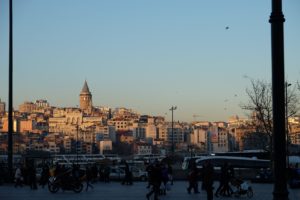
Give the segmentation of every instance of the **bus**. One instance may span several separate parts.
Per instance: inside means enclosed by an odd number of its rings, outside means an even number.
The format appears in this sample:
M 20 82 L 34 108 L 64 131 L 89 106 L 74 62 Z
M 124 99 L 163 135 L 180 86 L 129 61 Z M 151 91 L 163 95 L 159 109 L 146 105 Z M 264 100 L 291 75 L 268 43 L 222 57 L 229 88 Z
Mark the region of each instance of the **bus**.
M 223 156 L 207 156 L 195 160 L 194 162 L 199 170 L 201 172 L 204 165 L 206 161 L 208 161 L 214 166 L 215 172 L 214 178 L 216 179 L 220 178 L 221 168 L 225 163 L 227 163 L 234 169 L 235 177 L 239 177 L 243 179 L 248 179 L 253 180 L 262 169 L 266 169 L 265 170 L 270 168 L 271 164 L 270 160 L 261 159 L 245 157 Z M 189 166 L 193 165 L 190 162 Z
M 56 163 L 61 164 L 59 165 L 71 166 L 74 164 L 85 165 L 97 163 L 103 161 L 105 158 L 105 156 L 100 154 L 56 154 L 58 155 L 54 155 L 53 162 Z
M 219 156 L 228 156 L 241 157 L 245 157 L 261 159 L 270 159 L 270 152 L 263 150 L 243 150 L 245 151 L 231 152 L 221 152 L 215 153 L 212 155 Z
M 270 166 L 270 160 L 261 159 L 245 157 L 222 156 L 208 156 L 210 157 L 205 157 L 195 160 L 195 162 L 197 165 L 198 166 L 203 166 L 206 161 L 210 161 L 211 164 L 216 167 L 220 167 L 224 165 L 224 163 L 228 163 L 229 164 L 234 168 L 250 168 L 254 169 L 269 168 Z
M 182 164 L 182 169 L 184 170 L 189 169 L 191 168 L 191 164 L 193 163 L 198 159 L 205 157 L 208 157 L 206 156 L 190 156 L 188 157 L 184 157 Z
M 269 168 L 270 166 L 270 160 L 261 159 L 245 157 L 225 156 L 200 156 L 199 158 L 195 157 L 195 158 L 186 159 L 183 163 L 182 165 L 182 169 L 185 170 L 190 168 L 192 163 L 196 163 L 196 164 L 198 168 L 202 168 L 202 167 L 206 161 L 210 161 L 211 164 L 216 168 L 220 168 L 225 162 L 230 163 L 231 166 L 235 168 L 250 168 L 254 169 Z
M 166 156 L 158 154 L 138 154 L 134 156 L 133 160 L 138 161 L 143 161 L 149 163 L 156 161 L 156 160 L 159 161 L 163 160 Z

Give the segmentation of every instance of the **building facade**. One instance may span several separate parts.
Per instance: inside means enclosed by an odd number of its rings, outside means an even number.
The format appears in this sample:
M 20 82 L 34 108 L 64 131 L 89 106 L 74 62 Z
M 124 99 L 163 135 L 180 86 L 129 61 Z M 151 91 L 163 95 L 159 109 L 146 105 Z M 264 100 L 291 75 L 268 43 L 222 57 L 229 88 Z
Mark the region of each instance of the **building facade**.
M 0 98 L 0 115 L 4 115 L 6 111 L 6 106 L 5 102 L 2 102 Z

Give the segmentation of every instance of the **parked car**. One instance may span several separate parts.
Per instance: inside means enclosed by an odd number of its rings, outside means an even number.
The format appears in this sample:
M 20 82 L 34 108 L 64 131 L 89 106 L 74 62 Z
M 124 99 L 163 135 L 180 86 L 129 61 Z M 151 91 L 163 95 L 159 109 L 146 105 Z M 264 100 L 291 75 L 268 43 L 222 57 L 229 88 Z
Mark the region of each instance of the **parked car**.
M 111 166 L 110 168 L 110 172 L 109 176 L 110 180 L 115 180 L 119 181 L 124 179 L 125 175 L 125 171 L 121 168 L 117 166 Z
M 132 172 L 132 176 L 133 180 L 144 181 L 146 181 L 148 177 L 148 173 L 147 172 L 142 170 L 139 168 L 134 166 L 130 166 L 130 171 Z M 125 174 L 125 165 L 121 165 L 119 166 L 124 172 Z

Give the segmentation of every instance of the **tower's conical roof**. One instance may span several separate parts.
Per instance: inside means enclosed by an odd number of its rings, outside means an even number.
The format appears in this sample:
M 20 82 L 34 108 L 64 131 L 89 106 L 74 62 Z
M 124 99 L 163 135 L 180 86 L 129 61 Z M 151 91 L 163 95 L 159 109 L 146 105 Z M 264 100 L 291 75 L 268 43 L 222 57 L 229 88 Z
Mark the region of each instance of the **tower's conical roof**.
M 86 93 L 90 94 L 89 88 L 86 80 L 85 79 L 84 85 L 82 89 L 81 93 Z

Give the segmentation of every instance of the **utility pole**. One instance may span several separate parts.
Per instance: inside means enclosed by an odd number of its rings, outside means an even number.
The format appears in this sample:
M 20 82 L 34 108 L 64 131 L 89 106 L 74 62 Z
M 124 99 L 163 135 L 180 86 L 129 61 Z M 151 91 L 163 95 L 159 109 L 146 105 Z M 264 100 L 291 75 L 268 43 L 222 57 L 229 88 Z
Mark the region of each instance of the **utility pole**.
M 171 132 L 172 130 L 171 134 L 172 132 L 172 151 L 171 149 L 172 153 L 172 156 L 174 156 L 174 149 L 175 151 L 174 146 L 174 128 L 173 113 L 175 109 L 176 111 L 177 107 L 177 106 L 174 107 L 173 105 L 170 109 L 170 110 L 172 113 L 172 127 Z

